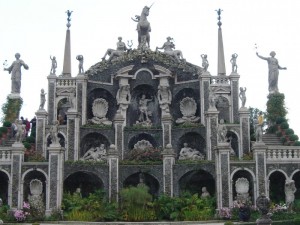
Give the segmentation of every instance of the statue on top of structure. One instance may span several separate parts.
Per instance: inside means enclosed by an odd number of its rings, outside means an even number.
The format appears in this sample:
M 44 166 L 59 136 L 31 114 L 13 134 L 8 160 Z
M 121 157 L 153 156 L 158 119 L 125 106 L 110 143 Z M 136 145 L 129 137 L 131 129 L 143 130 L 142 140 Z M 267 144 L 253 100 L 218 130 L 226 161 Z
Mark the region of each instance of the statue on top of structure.
M 122 41 L 122 37 L 118 37 L 117 48 L 116 50 L 112 49 L 107 49 L 106 53 L 105 54 L 102 58 L 102 60 L 105 60 L 106 56 L 109 55 L 109 60 L 108 58 L 109 63 L 113 58 L 116 58 L 124 54 L 128 49 L 126 46 L 126 44 Z
M 50 74 L 56 74 L 57 63 L 56 58 L 54 55 L 53 57 L 51 56 L 50 55 L 51 63 L 52 61 L 51 66 Z
M 181 51 L 179 50 L 172 50 L 175 49 L 175 44 L 171 41 L 174 39 L 170 37 L 166 37 L 167 41 L 164 43 L 162 47 L 156 47 L 156 52 L 159 49 L 163 49 L 165 54 L 169 55 L 173 57 L 179 62 L 181 61 L 179 60 L 183 60 L 183 56 Z

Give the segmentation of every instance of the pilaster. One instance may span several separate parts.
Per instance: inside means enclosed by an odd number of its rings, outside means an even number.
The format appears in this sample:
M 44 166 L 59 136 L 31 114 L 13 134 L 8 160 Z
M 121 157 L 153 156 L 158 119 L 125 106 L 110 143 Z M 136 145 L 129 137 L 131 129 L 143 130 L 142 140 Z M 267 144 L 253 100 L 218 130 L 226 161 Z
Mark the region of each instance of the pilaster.
M 47 77 L 48 81 L 48 102 L 47 100 L 48 105 L 47 110 L 48 108 L 48 122 L 49 120 L 51 124 L 55 119 L 56 112 L 55 114 L 56 106 L 56 101 L 55 103 L 56 95 L 56 82 L 57 76 L 55 74 L 51 74 Z
M 87 108 L 87 101 L 86 103 L 87 97 L 87 92 L 86 94 L 87 86 L 87 77 L 83 74 L 78 74 L 76 78 L 76 93 L 77 103 L 76 101 L 77 106 L 76 108 L 78 113 L 82 115 L 81 120 L 81 125 L 82 125 L 86 124 L 86 120 L 87 120 L 86 116 Z
M 171 115 L 167 116 L 166 114 L 165 116 L 161 118 L 162 125 L 163 137 L 163 147 L 168 146 L 166 145 L 171 144 L 171 135 L 172 123 L 172 119 Z
M 250 113 L 248 109 L 249 108 L 243 107 L 239 109 L 240 127 L 240 146 L 241 146 L 239 154 L 239 158 L 243 158 L 243 154 L 248 154 L 250 151 L 250 126 L 249 119 Z
M 209 108 L 207 112 L 205 114 L 206 135 L 206 139 L 207 155 L 207 160 L 211 160 L 213 159 L 215 154 L 214 149 L 217 145 L 217 138 L 218 120 L 218 115 L 219 113 L 217 109 L 215 108 Z
M 66 154 L 67 160 L 78 160 L 79 154 L 79 148 L 80 142 L 79 144 L 80 136 L 79 132 L 80 122 L 80 118 L 77 112 L 76 111 L 68 110 L 67 114 L 66 112 L 67 118 L 67 156 Z
M 175 163 L 175 157 L 176 155 L 174 149 L 172 149 L 172 145 L 171 144 L 167 144 L 162 153 L 163 159 L 163 190 L 164 194 L 168 196 L 173 197 L 174 193 L 174 183 L 173 178 L 174 176 L 173 167 Z
M 123 159 L 124 157 L 124 131 L 123 133 L 125 119 L 121 113 L 121 112 L 122 111 L 118 110 L 114 120 L 115 134 L 115 141 L 116 147 L 118 151 L 119 158 Z
M 239 81 L 240 75 L 236 73 L 231 73 L 229 77 L 230 77 L 231 90 L 231 94 L 232 112 L 232 121 L 230 122 L 237 123 L 239 122 Z
M 40 153 L 44 156 L 46 156 L 46 151 L 44 142 L 45 143 L 46 143 L 45 136 L 45 128 L 47 123 L 47 119 L 48 113 L 44 110 L 39 110 L 35 113 L 36 115 L 36 136 L 36 151 Z
M 209 91 L 211 76 L 209 72 L 204 72 L 199 76 L 200 82 L 200 105 L 201 114 L 200 112 L 201 118 L 201 119 L 202 124 L 205 120 L 205 112 L 208 110 L 209 106 Z
M 111 144 L 107 153 L 107 160 L 109 167 L 109 198 L 110 202 L 118 202 L 119 184 L 119 155 L 117 149 L 114 147 L 116 146 L 112 144 L 112 146 Z

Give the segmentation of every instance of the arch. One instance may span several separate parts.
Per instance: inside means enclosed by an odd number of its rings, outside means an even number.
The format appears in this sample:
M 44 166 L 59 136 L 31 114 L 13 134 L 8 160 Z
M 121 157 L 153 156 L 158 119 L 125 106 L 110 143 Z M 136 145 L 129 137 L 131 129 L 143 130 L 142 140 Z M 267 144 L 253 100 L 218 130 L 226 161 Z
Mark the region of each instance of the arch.
M 63 132 L 59 131 L 57 137 L 58 135 L 59 139 L 60 146 L 65 148 L 66 144 L 66 140 L 67 140 L 66 136 Z M 50 133 L 47 133 L 45 137 L 46 137 L 47 143 L 46 142 L 46 147 L 49 147 L 52 142 L 51 140 Z
M 296 190 L 295 195 L 295 199 L 300 199 L 300 170 L 298 169 L 294 171 L 291 176 L 290 179 L 293 179 L 295 182 Z
M 66 125 L 67 121 L 67 116 L 66 114 L 69 108 L 70 108 L 70 104 L 67 97 L 63 96 L 57 99 L 57 103 L 56 108 L 57 109 L 56 114 L 56 118 L 59 122 L 60 125 Z M 49 124 L 53 124 L 53 121 L 49 121 Z
M 181 193 L 187 191 L 193 194 L 197 193 L 201 195 L 202 191 L 202 187 L 206 187 L 211 196 L 215 196 L 215 181 L 213 177 L 213 175 L 206 171 L 201 169 L 199 170 L 193 170 L 186 173 L 182 176 L 180 177 L 179 182 L 179 192 Z
M 158 144 L 155 139 L 151 134 L 146 133 L 142 132 L 144 133 L 140 133 L 134 136 L 129 140 L 128 145 L 128 149 L 129 151 L 133 149 L 135 144 L 139 141 L 144 140 L 149 141 L 153 147 L 153 148 L 157 148 L 158 146 Z
M 64 183 L 64 190 L 65 192 L 74 193 L 79 187 L 81 192 L 82 197 L 86 197 L 91 193 L 99 189 L 103 189 L 104 185 L 102 179 L 95 174 L 96 173 L 85 171 L 78 171 L 71 174 L 65 178 Z
M 86 135 L 82 138 L 80 145 L 81 145 L 80 150 L 80 157 L 82 157 L 90 148 L 94 147 L 98 147 L 101 145 L 99 144 L 104 144 L 107 150 L 111 143 L 109 141 L 108 137 L 107 137 L 102 134 L 97 132 L 93 132 Z
M 147 68 L 141 68 L 137 70 L 134 74 L 132 79 L 137 79 L 138 75 L 139 75 L 143 74 L 141 72 L 145 71 L 149 73 L 151 77 L 151 79 L 155 79 L 153 72 Z
M 223 119 L 225 123 L 226 122 L 231 122 L 230 115 L 230 100 L 226 97 L 222 95 L 218 95 L 216 99 L 216 107 L 219 112 L 218 116 L 219 120 Z
M 187 143 L 190 148 L 198 150 L 201 154 L 206 155 L 207 155 L 206 145 L 206 141 L 205 138 L 202 137 L 202 135 L 196 132 L 189 132 L 184 134 L 175 142 L 175 146 L 178 157 L 179 157 L 180 153 L 180 151 L 183 147 L 185 142 L 186 143 Z
M 149 193 L 153 196 L 158 196 L 159 192 L 159 188 L 160 188 L 158 180 L 152 175 L 148 173 L 138 172 L 129 176 L 124 180 L 123 184 L 123 188 L 129 187 L 132 186 L 136 186 L 141 183 L 147 184 L 145 185 L 149 187 Z
M 282 201 L 284 202 L 285 200 L 284 190 L 285 182 L 288 177 L 284 171 L 280 170 L 274 170 L 270 172 L 268 177 L 269 185 L 269 197 L 274 203 L 278 203 Z
M 9 197 L 10 197 L 9 193 L 10 187 L 10 177 L 7 171 L 0 169 L 0 197 L 2 200 L 4 205 L 5 204 L 9 204 L 10 200 Z
M 239 141 L 239 135 L 233 130 L 228 130 L 226 136 L 227 137 L 230 144 L 231 149 L 234 151 L 235 156 L 239 157 L 240 159 L 241 155 Z

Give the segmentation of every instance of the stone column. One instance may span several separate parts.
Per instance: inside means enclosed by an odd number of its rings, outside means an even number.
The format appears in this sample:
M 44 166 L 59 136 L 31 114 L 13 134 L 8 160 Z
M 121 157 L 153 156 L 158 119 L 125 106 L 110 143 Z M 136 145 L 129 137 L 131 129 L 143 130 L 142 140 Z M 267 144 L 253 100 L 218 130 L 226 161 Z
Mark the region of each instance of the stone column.
M 79 117 L 77 112 L 76 111 L 68 110 L 66 114 L 67 116 L 67 147 L 66 145 L 67 152 L 66 159 L 69 160 L 78 160 L 79 156 L 79 151 L 80 141 L 79 143 L 80 137 L 79 131 L 80 123 L 80 117 Z
M 48 205 L 46 205 L 46 215 L 50 215 L 52 210 L 56 208 L 56 209 L 60 209 L 61 207 L 62 198 L 63 192 L 63 177 L 64 155 L 64 148 L 63 148 L 58 144 L 52 144 L 48 147 L 49 155 L 48 177 L 49 189 L 49 195 L 48 193 L 49 198 Z
M 216 173 L 217 174 L 216 178 L 217 186 L 216 184 L 217 192 L 217 207 L 218 209 L 226 207 L 229 207 L 230 202 L 229 198 L 230 188 L 230 144 L 226 142 L 224 143 L 218 143 L 217 147 L 216 148 L 216 155 L 215 159 Z
M 36 151 L 40 153 L 45 157 L 46 156 L 46 152 L 45 145 L 46 141 L 45 134 L 46 136 L 45 129 L 47 122 L 47 117 L 48 113 L 44 110 L 39 110 L 35 113 L 37 118 L 36 123 L 36 138 L 35 142 L 36 146 Z
M 87 89 L 87 77 L 83 74 L 78 74 L 76 78 L 76 95 L 77 103 L 76 101 L 77 107 L 77 111 L 80 115 L 81 113 L 81 125 L 87 124 L 86 123 L 86 115 L 87 101 L 86 103 L 87 95 L 86 91 Z
M 176 154 L 175 153 L 173 148 L 172 150 L 172 146 L 171 144 L 167 144 L 162 153 L 163 159 L 163 190 L 164 194 L 168 196 L 173 197 L 174 193 L 173 191 L 174 187 L 173 180 L 173 166 L 175 163 L 175 158 Z
M 107 153 L 107 160 L 109 167 L 109 198 L 110 202 L 114 202 L 114 201 L 118 202 L 119 184 L 119 157 L 117 149 L 116 150 L 115 145 L 111 144 Z
M 256 189 L 257 191 L 256 196 L 261 196 L 259 195 L 265 194 L 268 196 L 268 191 L 266 179 L 267 174 L 266 173 L 266 156 L 267 146 L 262 142 L 255 142 L 253 145 L 253 150 L 254 158 L 256 165 Z
M 19 210 L 22 206 L 21 191 L 22 180 L 21 182 L 22 170 L 21 172 L 22 167 L 22 163 L 24 160 L 24 144 L 15 142 L 12 146 L 11 165 L 11 176 L 12 190 L 11 194 L 12 200 L 11 207 L 11 211 L 18 208 Z
M 168 146 L 166 145 L 171 144 L 171 136 L 172 122 L 172 118 L 170 114 L 169 116 L 165 116 L 161 118 L 162 125 L 163 137 L 163 147 Z
M 206 138 L 206 142 L 207 156 L 207 160 L 211 160 L 213 159 L 215 154 L 214 149 L 217 145 L 217 139 L 218 121 L 218 115 L 219 113 L 217 109 L 215 108 L 209 108 L 207 112 L 205 114 Z
M 54 120 L 56 120 L 55 116 L 56 114 L 55 110 L 57 109 L 55 100 L 56 98 L 56 82 L 57 76 L 53 74 L 51 74 L 47 77 L 48 79 L 48 102 L 47 100 L 48 108 L 47 106 L 48 112 L 48 120 L 51 124 Z
M 119 158 L 124 159 L 124 134 L 123 130 L 125 119 L 121 113 L 121 112 L 122 111 L 118 110 L 114 120 L 115 134 L 115 140 L 116 148 L 118 151 Z
M 231 121 L 229 122 L 238 123 L 239 121 L 239 81 L 240 75 L 239 75 L 236 73 L 231 73 L 230 77 L 231 89 L 231 95 L 232 111 L 231 109 L 232 114 L 230 117 Z
M 250 151 L 250 127 L 249 118 L 250 114 L 248 108 L 244 107 L 243 107 L 239 109 L 240 125 L 240 146 L 241 146 L 239 154 L 239 158 L 243 158 L 243 154 L 248 154 Z
M 210 82 L 211 76 L 209 72 L 204 72 L 199 76 L 200 82 L 200 107 L 201 113 L 200 111 L 201 118 L 201 122 L 204 123 L 205 119 L 205 112 L 208 110 L 209 106 L 209 92 Z

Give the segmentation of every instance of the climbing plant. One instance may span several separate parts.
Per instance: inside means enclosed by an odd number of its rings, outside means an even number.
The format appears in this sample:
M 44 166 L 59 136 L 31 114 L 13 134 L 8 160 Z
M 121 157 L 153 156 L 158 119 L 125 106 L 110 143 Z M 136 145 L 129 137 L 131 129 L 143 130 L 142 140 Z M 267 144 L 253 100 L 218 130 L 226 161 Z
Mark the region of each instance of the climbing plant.
M 1 118 L 2 122 L 7 121 L 12 122 L 19 117 L 19 115 L 23 102 L 22 98 L 11 98 L 7 97 L 6 101 L 7 102 L 2 105 L 3 118 L 2 119 Z
M 284 94 L 280 93 L 276 93 L 268 95 L 267 108 L 267 112 L 266 117 L 269 124 L 275 124 L 277 119 L 280 118 L 285 118 L 287 114 L 287 110 L 285 106 L 285 101 L 284 103 L 285 98 Z

